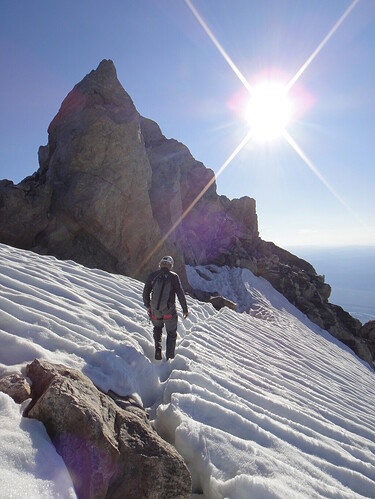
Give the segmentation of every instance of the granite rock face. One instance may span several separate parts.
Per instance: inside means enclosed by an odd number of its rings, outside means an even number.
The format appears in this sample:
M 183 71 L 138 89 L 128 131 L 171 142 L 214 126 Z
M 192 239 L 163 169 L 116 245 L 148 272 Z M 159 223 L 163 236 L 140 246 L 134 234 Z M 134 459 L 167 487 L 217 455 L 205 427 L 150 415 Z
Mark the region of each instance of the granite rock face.
M 124 408 L 114 402 L 113 398 L 99 391 L 86 376 L 76 370 L 42 361 L 35 360 L 26 367 L 26 373 L 32 382 L 32 401 L 26 409 L 25 416 L 40 420 L 44 425 L 57 451 L 62 457 L 72 478 L 78 498 L 147 498 L 151 499 L 166 498 L 189 498 L 191 494 L 191 480 L 190 473 L 182 458 L 172 446 L 160 438 L 149 422 L 143 409 L 130 403 Z
M 248 197 L 230 200 L 217 194 L 214 172 L 193 158 L 186 146 L 175 140 L 166 138 L 156 123 L 139 115 L 131 99 L 119 82 L 112 61 L 104 60 L 69 92 L 48 129 L 48 145 L 39 148 L 39 170 L 16 186 L 8 180 L 0 181 L 0 242 L 18 247 L 56 256 L 61 259 L 71 259 L 84 265 L 131 276 L 143 280 L 155 269 L 162 254 L 171 254 L 175 260 L 175 269 L 180 275 L 185 289 L 187 284 L 184 264 L 197 265 L 214 264 L 247 268 L 266 279 L 312 320 L 352 347 L 363 358 L 369 359 L 371 355 L 367 339 L 360 334 L 361 325 L 340 308 L 329 303 L 330 288 L 309 263 L 259 237 L 255 200 Z

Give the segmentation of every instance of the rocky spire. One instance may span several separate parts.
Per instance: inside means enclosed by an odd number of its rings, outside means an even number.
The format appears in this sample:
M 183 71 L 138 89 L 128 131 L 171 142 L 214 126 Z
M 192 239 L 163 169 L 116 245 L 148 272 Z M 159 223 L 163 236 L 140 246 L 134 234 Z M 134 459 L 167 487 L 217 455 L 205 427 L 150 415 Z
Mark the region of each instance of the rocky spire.
M 22 223 L 22 232 L 27 231 L 29 236 L 18 241 L 16 236 L 9 241 L 16 246 L 26 247 L 64 259 L 72 259 L 91 267 L 98 267 L 106 270 L 144 278 L 147 272 L 156 265 L 159 254 L 148 260 L 153 249 L 163 238 L 158 226 L 154 221 L 148 192 L 151 182 L 151 170 L 140 129 L 140 118 L 131 99 L 118 81 L 113 62 L 105 60 L 76 85 L 64 100 L 59 111 L 49 126 L 48 144 L 39 150 L 40 170 L 32 177 L 25 180 L 17 190 L 31 193 L 38 206 L 38 191 L 45 193 L 37 215 L 43 221 L 27 227 L 29 202 L 29 196 L 18 196 L 15 202 L 19 207 L 19 212 L 26 222 Z M 163 253 L 170 251 L 170 247 L 162 243 L 159 250 Z M 16 220 L 13 216 L 13 232 L 17 234 Z M 3 235 L 2 240 L 8 241 Z

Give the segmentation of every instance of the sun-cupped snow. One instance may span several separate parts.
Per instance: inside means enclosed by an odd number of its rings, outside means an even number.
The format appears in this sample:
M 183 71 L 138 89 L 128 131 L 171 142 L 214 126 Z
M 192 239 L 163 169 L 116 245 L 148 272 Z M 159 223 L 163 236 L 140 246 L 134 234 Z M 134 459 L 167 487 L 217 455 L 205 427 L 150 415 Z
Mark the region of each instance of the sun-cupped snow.
M 111 389 L 121 395 L 133 395 L 149 412 L 156 430 L 176 447 L 187 463 L 192 473 L 194 492 L 208 498 L 244 498 L 327 497 L 338 498 L 375 497 L 375 403 L 374 372 L 349 349 L 312 323 L 264 280 L 256 277 L 248 270 L 223 268 L 211 266 L 186 269 L 193 288 L 221 294 L 238 303 L 240 313 L 225 308 L 218 312 L 211 305 L 188 298 L 189 318 L 179 321 L 176 357 L 171 361 L 155 361 L 152 332 L 141 297 L 143 284 L 130 278 L 86 268 L 71 261 L 63 261 L 0 245 L 0 374 L 21 371 L 26 364 L 37 357 L 79 368 L 103 391 Z M 18 490 L 30 498 L 74 497 L 71 482 L 42 425 L 21 417 L 21 408 L 6 395 L 0 393 L 1 420 L 0 431 L 0 497 L 20 496 Z

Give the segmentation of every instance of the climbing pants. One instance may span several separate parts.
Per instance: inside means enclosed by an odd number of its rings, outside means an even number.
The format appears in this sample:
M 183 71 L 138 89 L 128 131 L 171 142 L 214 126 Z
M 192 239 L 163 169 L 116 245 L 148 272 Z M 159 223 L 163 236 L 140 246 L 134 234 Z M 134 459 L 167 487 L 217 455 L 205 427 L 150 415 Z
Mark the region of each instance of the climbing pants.
M 153 331 L 153 335 L 155 344 L 155 348 L 162 348 L 162 330 L 164 325 L 167 332 L 166 351 L 166 355 L 167 359 L 174 359 L 177 334 L 177 327 L 178 319 L 177 315 L 172 315 L 171 318 L 166 319 L 162 318 L 158 319 L 158 318 L 151 317 L 151 320 L 154 327 Z

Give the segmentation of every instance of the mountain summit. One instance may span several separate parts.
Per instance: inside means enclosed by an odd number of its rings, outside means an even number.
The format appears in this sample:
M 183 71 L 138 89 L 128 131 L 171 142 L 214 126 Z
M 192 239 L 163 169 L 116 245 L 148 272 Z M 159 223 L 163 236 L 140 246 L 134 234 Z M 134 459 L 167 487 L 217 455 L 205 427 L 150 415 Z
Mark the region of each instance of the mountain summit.
M 265 278 L 313 321 L 346 343 L 371 364 L 373 353 L 368 343 L 360 337 L 361 324 L 340 308 L 329 303 L 330 288 L 309 263 L 259 238 L 255 201 L 249 197 L 231 200 L 217 194 L 214 172 L 193 158 L 187 147 L 174 139 L 167 139 L 155 122 L 140 116 L 131 99 L 118 80 L 113 61 L 105 60 L 78 83 L 64 100 L 59 111 L 48 128 L 48 144 L 39 148 L 39 170 L 16 185 L 7 179 L 0 182 L 0 241 L 9 245 L 79 262 L 85 265 L 142 279 L 156 266 L 161 254 L 172 254 L 183 280 L 187 284 L 185 265 L 214 265 L 245 268 Z M 203 300 L 208 296 L 204 293 L 191 289 L 192 293 Z

